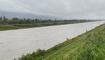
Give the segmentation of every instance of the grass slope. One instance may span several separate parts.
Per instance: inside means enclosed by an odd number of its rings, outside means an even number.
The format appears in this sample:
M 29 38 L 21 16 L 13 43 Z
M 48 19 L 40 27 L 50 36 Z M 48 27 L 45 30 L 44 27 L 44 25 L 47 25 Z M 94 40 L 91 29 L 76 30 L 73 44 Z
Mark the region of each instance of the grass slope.
M 23 56 L 18 60 L 105 60 L 105 24 L 104 24 L 100 26 L 95 28 L 95 29 L 92 30 L 88 32 L 78 36 L 78 37 L 71 39 L 72 40 L 66 39 L 68 40 L 58 45 L 54 46 L 54 47 L 47 50 L 48 51 L 40 50 L 36 51 L 38 52 L 33 52 L 32 54 L 28 54 L 24 56 Z

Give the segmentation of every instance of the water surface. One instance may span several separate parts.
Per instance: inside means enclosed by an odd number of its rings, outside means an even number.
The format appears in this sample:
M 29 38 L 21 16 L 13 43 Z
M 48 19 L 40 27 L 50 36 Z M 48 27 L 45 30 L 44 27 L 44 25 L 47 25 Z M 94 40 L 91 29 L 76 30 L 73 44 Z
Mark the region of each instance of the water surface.
M 103 21 L 100 21 L 96 22 L 90 22 L 86 23 L 70 24 L 64 25 L 52 26 L 44 27 L 36 28 L 22 29 L 16 30 L 4 31 L 0 31 L 0 60 L 13 60 L 15 58 L 19 57 L 24 54 L 29 53 L 30 53 L 37 50 L 39 48 L 43 49 L 47 49 L 53 47 L 53 46 L 65 41 L 67 39 L 65 38 L 70 38 L 70 39 L 79 35 L 100 25 L 104 23 Z

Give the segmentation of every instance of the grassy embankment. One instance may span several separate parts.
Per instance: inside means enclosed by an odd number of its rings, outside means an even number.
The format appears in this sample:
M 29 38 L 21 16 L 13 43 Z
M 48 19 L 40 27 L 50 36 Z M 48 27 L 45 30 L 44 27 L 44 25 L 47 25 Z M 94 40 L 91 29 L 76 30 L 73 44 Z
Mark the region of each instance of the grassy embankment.
M 60 44 L 56 45 L 56 46 L 49 49 L 47 51 L 43 50 L 39 50 L 36 52 L 31 53 L 33 54 L 28 54 L 24 56 L 23 56 L 18 60 L 105 60 L 105 24 L 104 24 L 100 26 L 95 28 L 95 29 L 92 30 L 81 35 L 79 35 L 79 36 L 69 40 L 70 39 L 66 39 L 68 40 Z

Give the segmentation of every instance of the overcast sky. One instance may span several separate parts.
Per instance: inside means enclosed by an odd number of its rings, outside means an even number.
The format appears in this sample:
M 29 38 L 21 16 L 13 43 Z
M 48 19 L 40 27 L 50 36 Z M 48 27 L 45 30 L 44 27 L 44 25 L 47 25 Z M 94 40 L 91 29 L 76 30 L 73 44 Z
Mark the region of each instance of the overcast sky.
M 20 12 L 25 12 L 34 14 L 45 15 L 54 16 L 68 18 L 95 18 L 95 19 L 99 18 L 97 19 L 102 18 L 100 19 L 105 18 L 105 0 L 0 0 L 0 10 L 3 11 L 1 10 L 5 11 Z

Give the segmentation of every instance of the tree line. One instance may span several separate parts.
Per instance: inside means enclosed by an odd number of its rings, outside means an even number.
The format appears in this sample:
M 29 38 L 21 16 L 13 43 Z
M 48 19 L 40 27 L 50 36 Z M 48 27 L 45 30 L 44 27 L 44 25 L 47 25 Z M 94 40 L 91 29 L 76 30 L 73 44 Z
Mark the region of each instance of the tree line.
M 74 23 L 87 22 L 93 21 L 91 20 L 55 20 L 57 19 L 53 20 L 49 19 L 45 20 L 39 19 L 35 18 L 37 19 L 24 18 L 18 18 L 16 17 L 12 18 L 8 18 L 4 16 L 2 17 L 0 17 L 0 24 L 8 25 L 17 24 L 34 24 L 38 23 L 43 24 L 41 23 L 46 24 L 61 24 Z

